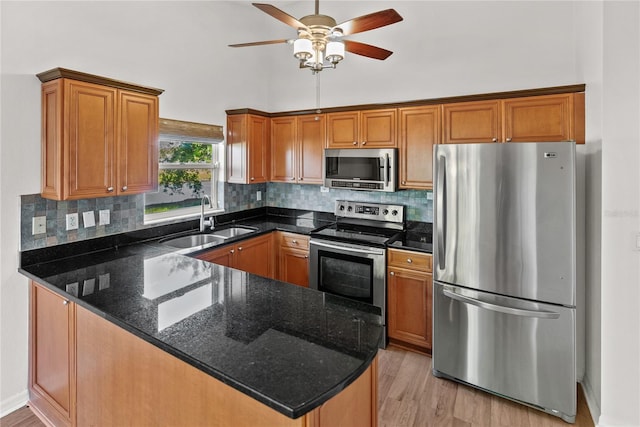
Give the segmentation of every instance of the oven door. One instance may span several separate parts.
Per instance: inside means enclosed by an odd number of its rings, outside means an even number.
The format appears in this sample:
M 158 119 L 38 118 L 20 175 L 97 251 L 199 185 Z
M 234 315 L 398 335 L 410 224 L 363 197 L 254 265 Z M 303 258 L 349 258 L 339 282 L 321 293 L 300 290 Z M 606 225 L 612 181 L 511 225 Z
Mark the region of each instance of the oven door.
M 318 290 L 335 295 L 368 303 L 380 308 L 384 320 L 385 310 L 385 249 L 355 244 L 316 239 L 312 238 L 310 242 L 310 288 Z

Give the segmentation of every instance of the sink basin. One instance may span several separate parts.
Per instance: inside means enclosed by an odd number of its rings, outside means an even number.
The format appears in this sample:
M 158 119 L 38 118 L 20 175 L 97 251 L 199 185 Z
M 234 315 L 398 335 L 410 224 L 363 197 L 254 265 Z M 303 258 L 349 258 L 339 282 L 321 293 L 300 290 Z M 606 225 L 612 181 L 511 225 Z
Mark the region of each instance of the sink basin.
M 213 243 L 223 243 L 226 238 L 209 234 L 195 234 L 197 235 L 192 235 L 173 238 L 162 242 L 165 245 L 180 249 L 191 248 L 208 244 Z
M 235 227 L 231 227 L 219 230 L 213 230 L 209 235 L 226 239 L 239 236 L 257 231 L 257 228 L 233 226 Z

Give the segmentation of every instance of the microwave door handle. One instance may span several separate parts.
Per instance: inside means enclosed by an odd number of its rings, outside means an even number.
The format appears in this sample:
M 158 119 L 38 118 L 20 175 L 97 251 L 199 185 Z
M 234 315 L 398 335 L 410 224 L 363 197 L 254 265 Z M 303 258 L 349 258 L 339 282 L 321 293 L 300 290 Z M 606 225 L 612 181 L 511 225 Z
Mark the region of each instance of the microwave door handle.
M 385 157 L 384 178 L 385 186 L 389 186 L 390 174 L 390 167 L 389 154 L 387 153 L 386 152 Z

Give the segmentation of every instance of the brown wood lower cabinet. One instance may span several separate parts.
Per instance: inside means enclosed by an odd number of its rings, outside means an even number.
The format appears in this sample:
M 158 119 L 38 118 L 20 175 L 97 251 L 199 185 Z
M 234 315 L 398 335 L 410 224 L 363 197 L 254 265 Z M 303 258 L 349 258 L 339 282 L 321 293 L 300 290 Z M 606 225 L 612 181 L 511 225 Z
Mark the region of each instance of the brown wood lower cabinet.
M 411 349 L 431 353 L 432 333 L 432 256 L 428 254 L 392 249 L 388 250 L 388 335 L 390 342 Z
M 377 357 L 363 374 L 339 394 L 312 411 L 296 419 L 291 419 L 195 368 L 93 313 L 68 301 L 32 281 L 31 287 L 30 372 L 30 407 L 48 426 L 115 426 L 132 425 L 193 426 L 197 425 L 218 426 L 282 426 L 315 427 L 352 426 L 377 427 Z
M 270 278 L 275 278 L 273 240 L 273 233 L 269 233 L 258 237 L 243 240 L 237 243 L 219 248 L 197 255 L 196 258 L 221 265 L 234 268 L 254 274 Z
M 277 279 L 283 281 L 305 287 L 309 287 L 309 236 L 285 232 L 277 232 L 276 237 L 278 244 L 278 270 Z
M 75 381 L 75 314 L 76 306 L 61 296 L 31 281 L 30 286 L 29 390 L 29 400 L 34 411 L 46 424 L 58 426 L 70 426 L 75 425 L 76 398 Z

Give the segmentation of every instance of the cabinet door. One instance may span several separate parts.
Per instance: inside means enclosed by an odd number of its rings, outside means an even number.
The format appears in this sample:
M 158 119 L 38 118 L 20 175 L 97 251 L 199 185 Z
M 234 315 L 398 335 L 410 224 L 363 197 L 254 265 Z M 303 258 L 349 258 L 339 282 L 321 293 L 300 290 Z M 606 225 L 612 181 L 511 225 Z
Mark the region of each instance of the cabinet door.
M 433 106 L 429 107 L 413 107 L 399 109 L 400 122 L 399 165 L 400 188 L 431 189 L 433 184 L 433 145 L 439 143 L 440 137 L 440 106 Z
M 117 151 L 118 167 L 118 181 L 116 191 L 119 195 L 138 194 L 157 190 L 158 182 L 158 98 L 154 96 L 124 91 L 119 91 L 119 98 L 118 145 Z
M 68 199 L 80 199 L 106 196 L 115 190 L 115 175 L 114 158 L 115 142 L 116 89 L 72 80 L 65 80 L 65 108 L 64 117 L 68 117 L 67 130 L 64 143 L 67 160 L 62 162 L 69 167 L 63 175 L 68 178 Z
M 235 252 L 233 245 L 229 245 L 224 247 L 211 250 L 197 255 L 195 258 L 227 267 L 231 267 L 233 264 L 233 256 Z
M 432 275 L 427 273 L 394 267 L 390 267 L 388 275 L 388 332 L 389 338 L 396 339 L 429 350 L 431 349 L 431 323 Z
M 269 119 L 261 116 L 249 115 L 248 120 L 248 157 L 249 183 L 260 183 L 269 181 L 270 168 Z
M 294 284 L 305 287 L 309 287 L 309 255 L 308 251 L 300 250 L 283 246 L 280 250 L 279 257 L 278 280 Z
M 300 183 L 315 184 L 321 184 L 324 182 L 322 174 L 322 167 L 323 157 L 326 139 L 326 126 L 325 115 L 315 115 L 309 116 L 297 117 L 298 171 L 297 181 Z
M 553 95 L 508 99 L 503 101 L 504 115 L 504 134 L 506 142 L 529 142 L 566 141 L 575 139 L 573 128 L 574 105 L 573 100 L 574 94 Z
M 273 241 L 272 232 L 265 235 L 243 241 L 236 244 L 236 249 L 233 267 L 237 269 L 261 276 L 272 278 L 274 277 L 273 246 Z
M 443 143 L 462 143 L 495 142 L 501 141 L 501 120 L 500 101 L 486 101 L 455 103 L 443 105 L 443 120 L 444 124 L 443 137 Z
M 246 126 L 247 120 L 247 115 L 231 115 L 227 117 L 227 142 L 226 140 L 227 150 L 226 166 L 227 172 L 227 182 L 232 183 L 248 183 L 247 168 L 247 150 L 248 148 Z
M 296 180 L 296 117 L 282 117 L 280 118 L 275 118 L 271 120 L 271 152 L 272 156 L 271 173 L 271 181 L 278 182 L 292 182 Z
M 351 112 L 331 113 L 327 114 L 327 148 L 357 148 L 359 145 L 359 112 Z
M 396 119 L 397 109 L 385 109 L 383 110 L 369 110 L 361 112 L 360 147 L 367 148 L 392 148 L 397 147 L 396 124 Z
M 56 425 L 72 425 L 75 420 L 76 395 L 75 390 L 75 305 L 56 294 L 41 286 L 31 282 L 30 289 L 30 339 L 29 358 L 30 362 L 29 377 L 30 400 L 33 407 Z

